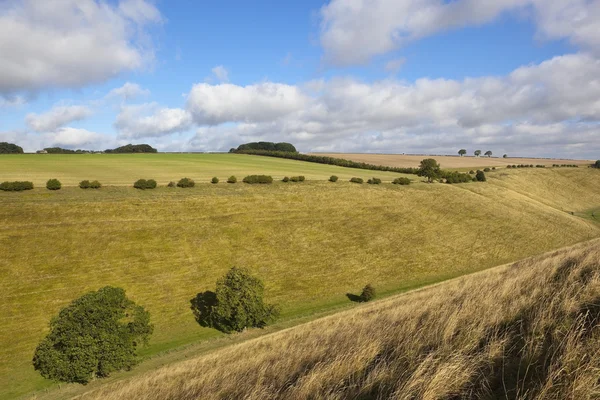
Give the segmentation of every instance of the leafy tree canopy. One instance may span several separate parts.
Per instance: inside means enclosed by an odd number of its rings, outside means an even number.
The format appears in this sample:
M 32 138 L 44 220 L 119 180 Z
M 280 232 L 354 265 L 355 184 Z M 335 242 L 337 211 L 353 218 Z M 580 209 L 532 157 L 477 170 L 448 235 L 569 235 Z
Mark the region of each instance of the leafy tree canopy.
M 252 142 L 240 145 L 236 150 L 235 148 L 233 152 L 240 151 L 256 150 L 275 151 L 296 153 L 297 151 L 295 147 L 292 144 L 284 142 L 279 143 L 269 142 Z
M 439 163 L 434 159 L 425 159 L 421 161 L 418 173 L 419 176 L 427 177 L 429 182 L 433 181 L 435 179 L 439 178 L 441 174 L 441 169 Z
M 467 150 L 466 149 L 463 149 L 459 150 L 458 154 L 461 156 L 463 156 L 467 154 Z
M 0 154 L 20 154 L 24 153 L 23 149 L 19 146 L 15 144 L 6 142 L 0 142 Z
M 37 347 L 33 360 L 34 367 L 45 378 L 66 382 L 75 382 L 85 384 L 95 377 L 106 377 L 112 372 L 130 368 L 137 363 L 136 349 L 139 344 L 147 342 L 153 330 L 149 313 L 126 297 L 124 289 L 107 286 L 96 291 L 90 292 L 75 300 L 61 311 L 50 323 L 50 332 Z

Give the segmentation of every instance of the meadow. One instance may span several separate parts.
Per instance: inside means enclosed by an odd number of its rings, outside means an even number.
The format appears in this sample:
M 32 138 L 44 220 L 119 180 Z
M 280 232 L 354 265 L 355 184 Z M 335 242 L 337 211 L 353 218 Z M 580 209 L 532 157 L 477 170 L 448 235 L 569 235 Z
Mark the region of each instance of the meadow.
M 213 288 L 217 278 L 232 266 L 247 267 L 265 282 L 267 301 L 281 305 L 283 322 L 293 321 L 349 303 L 346 293 L 358 291 L 370 282 L 385 296 L 499 265 L 600 236 L 600 225 L 582 215 L 600 206 L 600 171 L 586 169 L 504 170 L 488 174 L 488 182 L 450 185 L 417 182 L 410 186 L 351 184 L 344 179 L 350 176 L 392 178 L 400 175 L 244 155 L 166 155 L 168 160 L 148 161 L 157 155 L 115 155 L 117 161 L 106 163 L 105 155 L 48 156 L 68 160 L 40 166 L 46 155 L 1 157 L 0 180 L 31 179 L 38 185 L 33 191 L 14 193 L 0 192 L 0 249 L 0 286 L 3 306 L 0 312 L 0 398 L 13 398 L 58 386 L 41 378 L 31 367 L 32 351 L 46 332 L 49 318 L 79 295 L 106 285 L 122 286 L 130 297 L 150 311 L 156 329 L 150 345 L 143 354 L 147 357 L 221 335 L 196 324 L 188 303 L 198 292 Z M 259 185 L 201 183 L 190 189 L 164 187 L 165 183 L 185 175 L 202 182 L 214 176 L 244 175 L 252 173 L 306 175 L 308 182 Z M 99 179 L 114 185 L 91 191 L 69 186 L 53 193 L 41 187 L 48 177 L 61 177 L 72 185 L 83 179 Z M 163 187 L 143 192 L 129 187 L 138 177 L 156 178 Z M 179 167 L 159 167 L 175 156 L 182 157 Z M 23 166 L 29 158 L 32 167 L 22 173 L 9 160 Z M 337 184 L 325 181 L 333 173 L 341 177 Z M 74 163 L 81 163 L 78 170 L 72 170 Z
M 397 296 L 277 333 L 226 348 L 195 359 L 175 364 L 113 384 L 90 389 L 80 398 L 109 400 L 126 398 L 136 400 L 182 399 L 377 399 L 381 398 L 410 399 L 471 399 L 592 400 L 600 396 L 600 240 L 594 241 L 455 280 L 409 294 Z
M 433 156 L 421 155 L 387 154 L 345 153 L 313 153 L 316 155 L 342 158 L 358 162 L 395 167 L 418 167 L 420 162 L 424 158 L 434 158 L 440 163 L 443 168 L 466 170 L 476 168 L 495 167 L 506 168 L 507 165 L 518 165 L 522 164 L 531 165 L 542 165 L 551 166 L 554 164 L 571 164 L 586 167 L 596 160 L 583 160 L 561 159 L 541 158 L 509 157 L 505 158 L 480 156 L 481 157 L 467 156 L 462 157 L 456 156 Z
M 7 155 L 0 157 L 0 182 L 20 180 L 30 181 L 41 188 L 49 178 L 59 179 L 65 186 L 77 186 L 82 179 L 98 180 L 104 185 L 128 186 L 138 179 L 155 179 L 161 186 L 187 176 L 198 182 L 209 182 L 214 175 L 224 182 L 232 174 L 240 180 L 246 175 L 259 174 L 272 175 L 274 179 L 281 179 L 285 176 L 295 176 L 302 175 L 311 180 L 326 180 L 334 174 L 344 181 L 362 172 L 352 169 L 266 157 L 231 154 L 183 154 L 159 153 L 157 154 L 82 154 L 72 155 L 50 154 L 35 154 Z M 389 181 L 401 175 L 382 171 L 376 176 Z M 413 178 L 415 175 L 406 175 Z

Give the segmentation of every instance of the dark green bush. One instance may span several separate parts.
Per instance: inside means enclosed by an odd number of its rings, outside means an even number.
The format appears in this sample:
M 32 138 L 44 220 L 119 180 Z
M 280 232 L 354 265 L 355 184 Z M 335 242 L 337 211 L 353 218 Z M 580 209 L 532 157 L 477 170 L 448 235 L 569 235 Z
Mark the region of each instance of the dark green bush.
M 591 166 L 594 168 L 599 168 L 600 170 L 600 160 L 598 160 Z
M 87 293 L 64 308 L 60 312 L 50 323 L 50 332 L 37 347 L 33 359 L 34 368 L 45 378 L 65 382 L 86 383 L 95 377 L 107 377 L 113 372 L 130 368 L 138 362 L 136 351 L 137 346 L 147 342 L 153 330 L 148 312 L 126 297 L 124 289 L 107 286 L 97 291 Z
M 217 281 L 215 292 L 208 291 L 200 293 L 191 301 L 192 309 L 197 320 L 202 326 L 214 328 L 226 333 L 230 333 L 236 331 L 240 332 L 247 328 L 254 327 L 263 328 L 269 323 L 275 320 L 279 313 L 277 307 L 273 305 L 265 304 L 263 300 L 264 286 L 261 280 L 251 275 L 248 270 L 234 267 L 222 278 Z
M 90 186 L 90 181 L 88 180 L 84 180 L 80 182 L 79 187 L 83 189 L 88 189 Z
M 350 182 L 355 183 L 362 184 L 364 182 L 362 178 L 354 177 L 353 176 L 350 180 Z
M 9 182 L 7 181 L 0 184 L 0 190 L 5 191 L 17 191 L 32 190 L 34 186 L 32 182 L 26 181 L 19 181 Z
M 282 182 L 286 182 L 286 183 L 290 181 L 290 178 L 286 176 L 282 179 Z
M 176 187 L 176 183 L 172 181 L 170 181 L 167 185 L 167 187 L 173 188 L 171 187 Z
M 393 184 L 402 185 L 410 185 L 411 181 L 409 178 L 403 177 L 398 177 L 400 178 L 395 178 L 392 182 Z
M 195 182 L 192 179 L 188 178 L 181 178 L 177 184 L 177 187 L 184 188 L 190 188 L 195 186 Z
M 46 188 L 49 190 L 60 190 L 62 186 L 60 181 L 57 179 L 49 179 L 46 184 Z
M 484 171 L 478 170 L 476 174 L 476 180 L 479 182 L 484 182 L 486 181 L 486 177 Z
M 470 174 L 475 174 L 475 171 L 474 170 L 470 170 L 469 173 Z
M 263 175 L 248 175 L 250 176 L 246 176 L 243 180 L 244 183 L 253 184 L 270 184 L 273 182 L 273 178 L 271 176 Z
M 237 178 L 234 176 L 230 176 L 227 181 L 227 183 L 229 183 L 233 184 L 237 183 Z
M 102 188 L 101 187 L 101 183 L 99 181 L 95 180 L 90 182 L 89 188 L 96 189 Z
M 330 182 L 336 182 L 338 181 L 338 177 L 334 175 L 332 175 L 329 179 Z
M 376 297 L 376 293 L 375 289 L 372 285 L 368 284 L 363 288 L 363 289 L 360 296 L 360 301 L 365 302 L 371 301 L 372 300 Z
M 487 172 L 491 172 L 491 169 L 489 168 L 484 168 L 484 170 L 482 171 Z
M 143 190 L 150 189 L 154 189 L 157 187 L 157 183 L 155 180 L 151 179 L 147 180 L 143 179 L 140 179 L 133 184 L 134 188 Z
M 381 179 L 377 178 L 370 178 L 372 179 L 368 179 L 367 183 L 370 184 L 381 184 Z
M 304 182 L 306 180 L 305 177 L 306 176 L 300 176 L 298 177 L 300 182 Z
M 293 182 L 298 182 L 300 181 L 298 176 L 294 176 L 290 178 L 290 181 Z
M 211 183 L 214 184 L 218 184 L 219 182 L 219 181 L 218 177 L 214 177 L 211 179 Z

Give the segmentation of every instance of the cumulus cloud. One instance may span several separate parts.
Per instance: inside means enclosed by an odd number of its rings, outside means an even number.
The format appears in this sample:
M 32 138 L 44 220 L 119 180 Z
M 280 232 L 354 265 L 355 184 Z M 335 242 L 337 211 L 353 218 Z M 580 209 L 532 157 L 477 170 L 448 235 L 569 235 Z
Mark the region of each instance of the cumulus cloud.
M 121 98 L 124 100 L 128 100 L 133 99 L 140 96 L 147 96 L 150 94 L 150 90 L 144 89 L 139 85 L 134 83 L 126 82 L 123 86 L 116 88 L 112 89 L 105 97 L 109 99 L 114 98 Z
M 147 25 L 161 22 L 161 14 L 148 0 L 120 0 L 116 4 L 103 0 L 72 0 L 50 1 L 26 0 L 3 0 L 0 14 L 0 94 L 8 94 L 21 91 L 32 92 L 52 87 L 75 88 L 104 81 L 117 75 L 123 71 L 140 69 L 153 59 L 153 52 L 145 31 Z
M 163 108 L 154 103 L 128 106 L 123 106 L 115 121 L 115 128 L 119 131 L 120 137 L 125 138 L 159 137 L 186 130 L 191 127 L 192 119 L 189 113 L 185 110 L 177 108 Z
M 58 128 L 68 124 L 74 121 L 82 120 L 92 115 L 92 111 L 88 107 L 79 105 L 73 105 L 71 106 L 56 106 L 46 113 L 40 114 L 31 113 L 26 116 L 26 122 L 29 127 L 35 131 L 40 132 L 54 131 Z
M 286 115 L 304 107 L 309 100 L 298 87 L 279 83 L 264 82 L 259 84 L 244 86 L 229 84 L 212 85 L 204 83 L 194 85 L 188 96 L 187 103 L 187 108 L 193 117 L 195 122 L 200 125 L 213 125 L 228 122 L 260 122 L 272 120 Z
M 99 133 L 89 131 L 85 129 L 81 129 L 69 127 L 63 127 L 65 128 L 60 128 L 53 132 L 45 134 L 45 139 L 54 145 L 58 146 L 62 146 L 70 148 L 78 148 L 88 146 L 92 148 L 99 144 L 107 141 L 107 136 Z
M 287 96 L 265 96 L 261 91 L 230 85 L 196 85 L 188 100 L 189 109 L 198 125 L 223 125 L 199 128 L 190 145 L 197 149 L 226 150 L 240 142 L 252 140 L 285 140 L 298 144 L 303 151 L 349 151 L 404 152 L 436 151 L 447 152 L 455 147 L 476 144 L 495 146 L 495 150 L 514 153 L 526 149 L 527 153 L 542 155 L 550 151 L 570 151 L 588 154 L 600 150 L 600 73 L 600 61 L 590 55 L 574 54 L 554 58 L 539 64 L 521 67 L 506 76 L 458 80 L 436 79 L 420 79 L 412 83 L 392 79 L 369 83 L 347 78 L 314 81 L 298 87 L 286 87 Z M 274 83 L 263 83 L 269 87 L 279 87 Z
M 83 129 L 68 127 L 64 127 L 52 132 L 46 132 L 39 134 L 21 130 L 8 131 L 0 132 L 0 141 L 6 141 L 20 145 L 27 152 L 33 152 L 48 147 L 54 147 L 56 146 L 75 149 L 79 148 L 88 149 L 102 149 L 114 147 L 114 137 L 104 134 L 93 132 Z
M 448 30 L 465 26 L 478 25 L 490 22 L 505 12 L 530 10 L 540 37 L 555 39 L 567 38 L 577 45 L 589 49 L 598 49 L 600 45 L 600 36 L 597 22 L 600 17 L 600 3 L 596 1 L 582 0 L 460 0 L 453 1 L 437 0 L 333 0 L 321 8 L 321 30 L 320 41 L 325 53 L 325 60 L 336 65 L 364 64 L 374 56 L 385 54 L 399 48 L 412 41 Z

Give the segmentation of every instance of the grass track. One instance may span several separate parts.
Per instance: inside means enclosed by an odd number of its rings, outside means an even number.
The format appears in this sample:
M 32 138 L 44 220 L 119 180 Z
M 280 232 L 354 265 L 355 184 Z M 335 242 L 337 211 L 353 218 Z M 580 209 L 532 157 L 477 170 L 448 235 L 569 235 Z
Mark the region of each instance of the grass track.
M 36 344 L 45 334 L 49 317 L 78 295 L 107 284 L 122 286 L 130 296 L 150 310 L 156 329 L 148 355 L 215 336 L 215 331 L 198 327 L 189 310 L 189 301 L 198 291 L 213 288 L 215 280 L 233 265 L 249 267 L 266 282 L 268 300 L 282 304 L 285 319 L 300 317 L 344 303 L 347 291 L 357 292 L 365 283 L 372 282 L 379 290 L 393 292 L 513 261 L 600 235 L 597 224 L 564 211 L 588 211 L 598 207 L 600 170 L 522 170 L 489 174 L 488 184 L 440 185 L 419 184 L 408 187 L 358 185 L 347 183 L 310 182 L 264 186 L 201 184 L 192 189 L 160 188 L 154 191 L 139 191 L 126 187 L 107 187 L 95 192 L 71 187 L 54 193 L 40 188 L 24 193 L 0 193 L 0 248 L 5 249 L 0 264 L 0 296 L 4 305 L 0 311 L 0 398 L 12 398 L 50 385 L 31 369 L 30 359 Z M 361 176 L 362 171 L 352 169 L 349 175 Z M 555 188 L 545 185 L 550 180 Z

